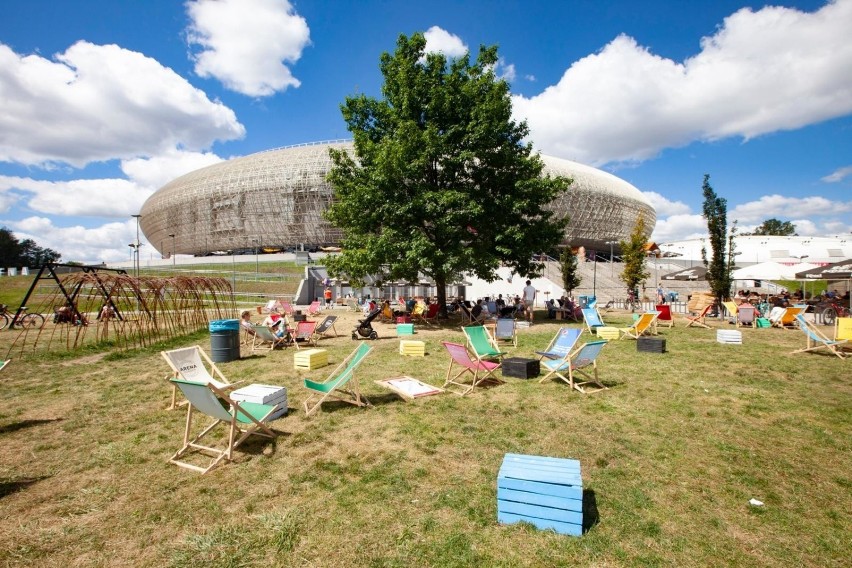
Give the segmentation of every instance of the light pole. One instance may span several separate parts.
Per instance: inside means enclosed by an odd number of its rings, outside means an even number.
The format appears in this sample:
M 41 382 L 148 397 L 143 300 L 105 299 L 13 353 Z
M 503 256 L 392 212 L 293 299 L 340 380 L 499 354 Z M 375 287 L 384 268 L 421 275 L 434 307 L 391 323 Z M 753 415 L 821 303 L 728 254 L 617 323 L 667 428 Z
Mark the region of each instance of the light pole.
M 172 241 L 171 254 L 173 262 L 173 269 L 176 265 L 175 250 L 175 234 L 170 234 L 167 236 L 171 237 Z
M 610 247 L 610 252 L 611 274 L 611 279 L 614 275 L 614 258 L 613 245 L 616 244 L 616 241 L 608 241 L 604 244 L 608 244 Z
M 258 245 L 258 239 L 252 239 L 252 243 L 254 243 L 255 254 L 256 258 L 256 276 L 255 280 L 257 281 L 259 273 L 259 266 Z
M 594 262 L 593 271 L 593 296 L 596 297 L 596 274 L 597 256 L 596 251 L 592 251 L 593 255 Z
M 134 247 L 136 256 L 135 271 L 135 275 L 137 279 L 139 276 L 139 266 L 140 262 L 139 253 L 140 242 L 139 235 L 139 219 L 141 218 L 141 214 L 135 214 L 131 215 L 136 221 L 136 234 L 135 247 Z

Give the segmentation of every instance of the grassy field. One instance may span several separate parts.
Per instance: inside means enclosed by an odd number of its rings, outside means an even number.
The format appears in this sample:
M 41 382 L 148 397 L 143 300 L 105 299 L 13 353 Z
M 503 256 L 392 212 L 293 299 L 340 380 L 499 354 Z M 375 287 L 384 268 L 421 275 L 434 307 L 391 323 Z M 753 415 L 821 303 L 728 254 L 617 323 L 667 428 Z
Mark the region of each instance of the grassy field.
M 600 373 L 609 390 L 590 395 L 571 392 L 564 383 L 514 379 L 463 397 L 447 393 L 406 403 L 372 381 L 406 374 L 440 386 L 449 360 L 439 341 L 463 339 L 457 322 L 439 328 L 419 329 L 415 339 L 427 341 L 426 358 L 402 358 L 392 325 L 376 324 L 380 338 L 358 374 L 372 409 L 329 403 L 316 416 L 304 417 L 302 379 L 324 380 L 331 367 L 307 373 L 293 371 L 293 348 L 254 356 L 244 347 L 242 359 L 220 365 L 230 380 L 284 385 L 289 389 L 290 415 L 273 422 L 278 439 L 245 443 L 234 460 L 203 476 L 175 467 L 166 461 L 180 445 L 186 413 L 168 410 L 167 366 L 156 349 L 122 353 L 96 352 L 12 361 L 0 374 L 5 400 L 0 416 L 0 565 L 7 566 L 728 566 L 847 566 L 852 553 L 852 394 L 849 360 L 818 354 L 789 354 L 805 342 L 801 332 L 772 329 L 743 330 L 743 346 L 718 344 L 713 329 L 660 329 L 669 350 L 664 354 L 638 353 L 635 340 L 610 341 L 600 357 Z M 522 525 L 502 526 L 496 523 L 496 477 L 505 452 L 576 458 L 582 463 L 588 530 L 582 537 L 568 537 Z M 355 317 L 339 308 L 338 337 L 321 341 L 334 366 L 358 345 L 349 336 Z M 547 345 L 559 324 L 542 322 L 522 331 L 512 355 L 527 356 Z M 207 333 L 198 333 L 166 347 L 200 344 L 209 349 Z M 610 313 L 604 319 L 626 325 L 630 314 Z M 9 343 L 11 331 L 0 332 L 0 347 Z M 761 508 L 748 505 L 751 497 L 766 503 Z

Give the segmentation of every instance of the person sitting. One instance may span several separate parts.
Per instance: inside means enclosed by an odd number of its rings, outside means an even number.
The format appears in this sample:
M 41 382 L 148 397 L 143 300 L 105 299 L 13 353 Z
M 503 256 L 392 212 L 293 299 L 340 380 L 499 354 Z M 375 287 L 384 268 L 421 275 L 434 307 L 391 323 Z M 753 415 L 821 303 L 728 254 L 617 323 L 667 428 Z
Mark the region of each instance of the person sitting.
M 556 304 L 555 300 L 551 299 L 544 302 L 547 309 L 547 319 L 556 319 Z
M 482 299 L 476 301 L 476 303 L 471 310 L 471 313 L 474 319 L 475 320 L 479 320 L 482 316 L 483 310 Z
M 277 322 L 282 318 L 278 311 L 278 308 L 272 308 L 268 316 L 264 319 L 262 323 L 268 327 L 272 328 L 271 327 L 277 324 Z

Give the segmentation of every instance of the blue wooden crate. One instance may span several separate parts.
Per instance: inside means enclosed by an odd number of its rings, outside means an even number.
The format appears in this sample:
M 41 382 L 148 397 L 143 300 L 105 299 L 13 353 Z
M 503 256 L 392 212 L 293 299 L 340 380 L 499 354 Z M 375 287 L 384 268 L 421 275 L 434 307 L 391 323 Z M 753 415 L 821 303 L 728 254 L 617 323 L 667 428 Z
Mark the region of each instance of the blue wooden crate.
M 498 474 L 497 489 L 497 500 L 498 522 L 508 524 L 525 521 L 541 529 L 551 529 L 558 533 L 578 536 L 582 535 L 583 515 L 582 511 L 583 493 L 580 464 L 578 460 L 514 454 L 506 454 Z

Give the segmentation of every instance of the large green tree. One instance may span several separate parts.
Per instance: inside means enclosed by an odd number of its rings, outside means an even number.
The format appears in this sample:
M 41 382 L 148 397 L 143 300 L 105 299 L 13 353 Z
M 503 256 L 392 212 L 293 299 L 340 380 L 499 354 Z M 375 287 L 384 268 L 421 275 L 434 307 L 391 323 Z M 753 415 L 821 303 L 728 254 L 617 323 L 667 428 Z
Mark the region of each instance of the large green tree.
M 31 239 L 18 240 L 12 232 L 3 226 L 0 230 L 0 267 L 38 267 L 47 262 L 56 262 L 61 259 L 61 255 L 52 249 L 40 247 L 36 242 Z
M 641 214 L 637 220 L 628 240 L 619 242 L 619 246 L 622 252 L 623 269 L 620 278 L 626 285 L 628 290 L 635 290 L 639 284 L 646 280 L 650 274 L 646 267 L 646 254 L 645 245 L 647 244 L 646 223 L 644 218 Z
M 733 281 L 732 277 L 734 253 L 734 246 L 733 237 L 736 230 L 735 225 L 729 236 L 727 226 L 727 200 L 719 197 L 709 183 L 710 175 L 705 173 L 702 189 L 704 199 L 703 204 L 703 216 L 707 222 L 709 241 L 712 251 L 712 257 L 708 262 L 706 249 L 702 247 L 701 253 L 703 262 L 707 270 L 706 278 L 717 303 L 721 302 L 730 297 L 730 292 Z
M 360 95 L 347 98 L 340 110 L 354 138 L 355 156 L 332 149 L 333 166 L 328 177 L 334 188 L 334 200 L 325 214 L 328 220 L 344 230 L 343 253 L 327 262 L 330 271 L 356 279 L 379 271 L 394 279 L 415 279 L 420 272 L 435 280 L 440 306 L 446 302 L 446 285 L 467 271 L 487 280 L 496 279 L 496 269 L 502 264 L 523 275 L 537 275 L 544 268 L 532 255 L 552 248 L 561 240 L 566 221 L 555 218 L 546 205 L 569 187 L 570 179 L 541 177 L 543 162 L 524 139 L 529 134 L 526 124 L 512 121 L 509 85 L 493 73 L 498 60 L 496 47 L 481 47 L 476 61 L 471 63 L 469 54 L 450 61 L 441 53 L 425 53 L 425 37 L 421 33 L 399 37 L 395 53 L 381 55 L 380 69 L 384 79 L 381 99 Z
M 752 233 L 741 233 L 744 235 L 756 235 L 789 236 L 796 236 L 796 229 L 794 224 L 789 221 L 781 221 L 775 218 L 765 219 Z

